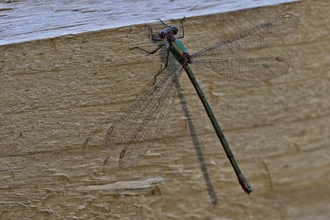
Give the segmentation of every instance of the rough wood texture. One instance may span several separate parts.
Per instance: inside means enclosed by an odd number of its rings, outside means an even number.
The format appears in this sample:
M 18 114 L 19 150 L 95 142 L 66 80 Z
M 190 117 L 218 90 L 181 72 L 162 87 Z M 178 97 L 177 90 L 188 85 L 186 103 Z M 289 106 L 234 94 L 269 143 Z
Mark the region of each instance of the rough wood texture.
M 199 100 L 186 76 L 180 79 L 181 95 L 177 96 L 164 131 L 142 161 L 133 168 L 125 171 L 119 169 L 114 158 L 118 156 L 110 154 L 108 162 L 102 165 L 109 152 L 104 143 L 105 133 L 113 121 L 142 94 L 150 88 L 153 76 L 160 69 L 160 58 L 156 55 L 147 57 L 136 51 L 128 51 L 129 47 L 138 45 L 150 49 L 155 46 L 148 42 L 147 29 L 142 25 L 9 45 L 0 47 L 1 86 L 0 139 L 0 162 L 1 186 L 0 213 L 1 219 L 86 219 L 255 219 L 328 219 L 330 215 L 330 150 L 329 146 L 330 120 L 330 41 L 329 37 L 330 9 L 328 1 L 307 1 L 222 14 L 186 18 L 184 43 L 191 54 L 206 46 L 228 38 L 273 17 L 287 13 L 295 14 L 300 20 L 300 25 L 292 35 L 268 49 L 258 52 L 254 56 L 281 56 L 291 64 L 287 75 L 269 82 L 253 84 L 229 79 L 208 71 L 196 70 L 197 78 L 210 102 L 241 167 L 255 191 L 249 197 L 244 194 L 225 155 Z M 161 26 L 155 23 L 155 29 L 160 30 Z M 180 21 L 167 21 L 176 24 Z

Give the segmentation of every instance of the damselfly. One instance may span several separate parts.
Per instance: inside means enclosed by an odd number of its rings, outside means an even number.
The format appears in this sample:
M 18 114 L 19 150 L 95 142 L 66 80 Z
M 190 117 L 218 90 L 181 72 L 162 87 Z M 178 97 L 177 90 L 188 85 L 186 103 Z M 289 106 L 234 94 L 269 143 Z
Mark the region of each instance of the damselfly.
M 270 57 L 239 59 L 232 59 L 235 55 L 240 55 L 259 50 L 268 46 L 284 38 L 296 29 L 299 23 L 298 18 L 293 15 L 285 14 L 270 20 L 233 37 L 228 40 L 212 45 L 192 55 L 190 55 L 185 47 L 179 39 L 184 38 L 184 28 L 183 24 L 184 18 L 181 22 L 182 32 L 182 36 L 174 37 L 178 32 L 178 27 L 168 25 L 160 20 L 166 28 L 159 32 L 159 37 L 154 37 L 152 28 L 147 24 L 152 40 L 162 42 L 156 49 L 150 52 L 140 47 L 129 48 L 132 49 L 137 49 L 149 54 L 153 54 L 165 45 L 167 45 L 167 58 L 165 66 L 155 77 L 167 69 L 168 59 L 170 53 L 174 56 L 179 63 L 176 67 L 167 71 L 164 77 L 161 78 L 150 91 L 139 100 L 111 125 L 106 135 L 106 145 L 112 150 L 121 145 L 124 146 L 119 156 L 119 165 L 121 169 L 126 169 L 137 163 L 146 153 L 154 141 L 162 131 L 162 127 L 167 118 L 171 106 L 171 102 L 175 89 L 177 83 L 184 70 L 187 74 L 197 93 L 213 126 L 216 133 L 244 191 L 248 194 L 252 192 L 252 188 L 240 169 L 226 139 L 214 114 L 201 88 L 198 83 L 189 64 L 194 64 L 204 66 L 222 75 L 241 80 L 259 80 L 266 81 L 280 76 L 288 72 L 289 65 L 283 58 L 277 57 Z M 217 59 L 196 60 L 205 55 L 211 56 Z

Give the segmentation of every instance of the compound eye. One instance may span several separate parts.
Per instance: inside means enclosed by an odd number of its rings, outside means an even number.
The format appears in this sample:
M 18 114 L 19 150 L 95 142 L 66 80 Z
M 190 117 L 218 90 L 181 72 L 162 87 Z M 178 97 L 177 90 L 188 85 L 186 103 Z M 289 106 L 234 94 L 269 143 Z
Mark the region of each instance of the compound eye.
M 166 35 L 166 34 L 163 30 L 159 32 L 159 37 L 160 39 L 164 39 Z
M 176 35 L 178 32 L 178 28 L 175 26 L 173 26 L 170 28 L 173 35 Z

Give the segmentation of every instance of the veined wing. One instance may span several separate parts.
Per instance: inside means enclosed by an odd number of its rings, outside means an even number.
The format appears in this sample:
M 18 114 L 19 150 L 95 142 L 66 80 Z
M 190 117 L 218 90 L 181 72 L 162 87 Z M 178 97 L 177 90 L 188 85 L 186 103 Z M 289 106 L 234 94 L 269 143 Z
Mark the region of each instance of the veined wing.
M 109 129 L 106 136 L 106 144 L 111 150 L 115 150 L 119 145 L 125 145 L 119 156 L 119 166 L 123 169 L 127 169 L 137 163 L 146 153 L 161 131 L 162 124 L 166 121 L 168 113 L 171 108 L 172 99 L 175 89 L 175 85 L 178 81 L 183 69 L 180 64 L 172 70 L 168 72 L 153 88 L 122 115 Z
M 278 57 L 261 57 L 259 58 L 233 59 L 225 60 L 215 60 L 217 59 L 209 60 L 198 60 L 193 62 L 193 64 L 202 66 L 206 66 L 208 68 L 221 75 L 240 80 L 257 81 L 261 80 L 262 81 L 269 80 L 280 76 L 288 72 L 289 67 L 288 63 L 282 58 Z
M 217 56 L 220 58 L 225 58 L 232 57 L 239 54 L 242 54 L 258 50 L 266 47 L 282 39 L 291 33 L 298 27 L 299 21 L 297 17 L 293 15 L 289 14 L 285 14 L 274 18 L 257 26 L 246 31 L 233 37 L 228 40 L 212 45 L 192 55 L 192 59 L 205 55 L 210 55 Z

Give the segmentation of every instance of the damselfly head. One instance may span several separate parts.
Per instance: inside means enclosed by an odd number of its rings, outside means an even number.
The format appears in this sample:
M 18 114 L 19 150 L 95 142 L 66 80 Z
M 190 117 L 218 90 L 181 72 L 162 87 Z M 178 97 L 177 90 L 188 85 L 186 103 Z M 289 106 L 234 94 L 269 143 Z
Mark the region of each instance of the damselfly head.
M 176 35 L 178 32 L 178 28 L 175 26 L 171 26 L 170 28 L 170 32 L 174 35 Z
M 166 34 L 165 30 L 163 30 L 159 32 L 159 37 L 160 39 L 164 39 L 166 35 Z
M 170 36 L 175 35 L 178 33 L 178 28 L 175 26 L 170 26 L 170 27 L 163 30 L 159 32 L 159 37 L 160 39 L 164 39 L 166 36 Z

